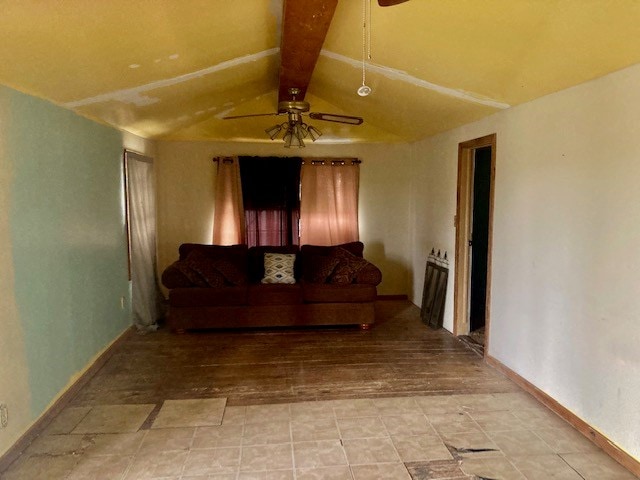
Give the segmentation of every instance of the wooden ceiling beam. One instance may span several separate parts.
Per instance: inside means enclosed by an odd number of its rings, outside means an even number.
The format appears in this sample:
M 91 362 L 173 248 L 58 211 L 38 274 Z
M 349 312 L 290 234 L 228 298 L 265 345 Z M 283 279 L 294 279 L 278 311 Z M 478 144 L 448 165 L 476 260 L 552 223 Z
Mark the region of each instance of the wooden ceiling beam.
M 378 4 L 382 7 L 385 7 L 397 5 L 405 2 L 409 0 L 378 0 Z
M 298 88 L 302 91 L 297 97 L 298 101 L 304 98 L 314 69 L 337 5 L 338 0 L 284 0 L 284 7 L 281 46 L 281 61 L 279 79 L 279 101 L 292 100 L 288 90 L 293 87 Z

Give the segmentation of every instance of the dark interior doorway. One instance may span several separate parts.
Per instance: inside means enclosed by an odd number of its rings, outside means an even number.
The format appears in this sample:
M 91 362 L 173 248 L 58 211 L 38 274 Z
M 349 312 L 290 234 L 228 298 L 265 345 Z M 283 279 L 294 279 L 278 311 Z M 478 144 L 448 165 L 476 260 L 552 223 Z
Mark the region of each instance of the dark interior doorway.
M 470 346 L 481 355 L 487 355 L 490 343 L 491 297 L 492 233 L 496 162 L 496 143 L 497 137 L 495 133 L 460 143 L 458 147 L 458 173 L 457 206 L 455 219 L 456 231 L 456 245 L 454 279 L 454 326 L 453 333 Z
M 475 149 L 473 161 L 472 206 L 472 224 L 470 246 L 471 272 L 469 290 L 469 318 L 470 332 L 483 329 L 486 321 L 487 283 L 489 236 L 490 201 L 491 191 L 491 166 L 492 146 Z

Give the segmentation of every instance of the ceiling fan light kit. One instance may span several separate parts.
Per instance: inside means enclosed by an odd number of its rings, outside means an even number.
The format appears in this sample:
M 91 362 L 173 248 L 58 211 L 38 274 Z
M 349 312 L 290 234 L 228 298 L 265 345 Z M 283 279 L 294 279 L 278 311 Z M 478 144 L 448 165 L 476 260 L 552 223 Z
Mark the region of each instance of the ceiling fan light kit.
M 301 148 L 305 147 L 301 133 L 299 128 L 292 128 L 286 131 L 284 136 L 285 148 L 289 148 L 293 147 L 297 148 Z
M 270 137 L 273 141 L 281 131 L 284 128 L 282 127 L 286 124 L 279 124 L 271 127 L 265 130 L 265 131 L 269 137 Z
M 307 130 L 309 135 L 309 136 L 313 139 L 311 140 L 315 142 L 322 134 L 318 129 L 312 126 L 308 126 Z
M 307 124 L 303 121 L 303 115 L 306 115 L 315 120 L 319 120 L 354 125 L 359 125 L 363 123 L 363 119 L 359 117 L 313 112 L 309 112 L 310 106 L 308 102 L 300 100 L 296 100 L 296 96 L 300 93 L 300 89 L 296 88 L 290 88 L 289 92 L 292 96 L 292 100 L 278 102 L 278 113 L 256 114 L 223 117 L 224 120 L 253 117 L 266 116 L 274 116 L 287 115 L 287 121 L 273 126 L 266 129 L 265 132 L 271 140 L 275 140 L 280 133 L 284 131 L 283 138 L 285 148 L 305 148 L 304 139 L 308 137 L 315 142 L 323 133 L 315 127 Z
M 285 122 L 281 124 L 275 125 L 265 130 L 265 131 L 273 141 L 278 136 L 280 132 L 284 130 L 283 140 L 285 148 L 305 148 L 304 139 L 310 137 L 314 142 L 323 134 L 316 128 L 306 124 L 300 119 L 295 122 Z

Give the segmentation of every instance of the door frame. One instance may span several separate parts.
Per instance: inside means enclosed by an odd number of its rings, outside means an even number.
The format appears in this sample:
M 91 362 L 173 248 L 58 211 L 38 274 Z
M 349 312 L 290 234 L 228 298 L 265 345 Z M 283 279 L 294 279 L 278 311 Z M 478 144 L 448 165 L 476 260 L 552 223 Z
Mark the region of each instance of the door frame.
M 491 154 L 488 240 L 486 310 L 484 356 L 488 355 L 489 339 L 492 255 L 493 219 L 495 183 L 496 133 L 460 143 L 458 149 L 457 206 L 455 219 L 456 233 L 454 284 L 454 321 L 453 332 L 455 336 L 469 334 L 469 286 L 471 269 L 468 246 L 471 234 L 472 216 L 473 175 L 474 154 L 476 149 L 491 146 Z

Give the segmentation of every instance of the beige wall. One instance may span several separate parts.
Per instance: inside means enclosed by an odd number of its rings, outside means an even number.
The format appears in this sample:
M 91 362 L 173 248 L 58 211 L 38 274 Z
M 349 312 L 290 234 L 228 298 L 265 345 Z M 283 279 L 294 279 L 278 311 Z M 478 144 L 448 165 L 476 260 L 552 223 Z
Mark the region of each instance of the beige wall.
M 456 205 L 457 143 L 497 132 L 497 147 L 491 302 L 490 354 L 589 423 L 635 457 L 640 459 L 640 347 L 640 294 L 640 191 L 637 184 L 640 177 L 640 66 L 636 66 L 526 104 L 413 145 L 412 210 L 416 228 L 412 235 L 414 275 L 413 299 L 419 304 L 422 286 L 421 271 L 431 244 L 453 252 L 455 241 L 453 221 Z M 450 281 L 445 326 L 452 328 L 452 286 Z
M 159 270 L 161 271 L 176 259 L 178 246 L 184 242 L 211 243 L 214 197 L 215 165 L 211 159 L 216 156 L 227 155 L 284 156 L 291 155 L 309 156 L 354 157 L 362 158 L 359 213 L 360 225 L 360 237 L 365 245 L 365 256 L 383 270 L 383 281 L 379 288 L 380 294 L 405 294 L 409 292 L 410 265 L 407 246 L 409 223 L 409 186 L 410 172 L 406 167 L 409 160 L 409 147 L 405 145 L 310 145 L 303 150 L 292 151 L 283 148 L 281 142 L 271 145 L 198 142 L 158 142 L 156 169 L 158 184 Z

